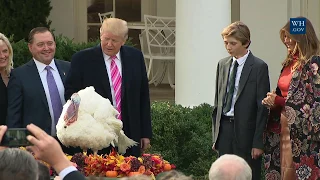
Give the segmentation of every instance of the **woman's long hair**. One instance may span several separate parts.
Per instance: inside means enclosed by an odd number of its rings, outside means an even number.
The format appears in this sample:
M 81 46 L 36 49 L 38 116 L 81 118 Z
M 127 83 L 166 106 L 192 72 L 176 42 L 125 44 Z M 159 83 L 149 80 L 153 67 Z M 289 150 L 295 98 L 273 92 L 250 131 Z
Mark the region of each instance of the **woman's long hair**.
M 298 58 L 297 62 L 294 66 L 294 70 L 301 67 L 308 63 L 313 56 L 318 55 L 319 55 L 319 41 L 316 34 L 312 24 L 309 19 L 306 18 L 306 32 L 305 34 L 290 34 L 290 19 L 286 24 L 280 31 L 280 38 L 284 44 L 285 35 L 286 36 L 295 41 L 296 41 L 296 45 L 293 51 L 292 52 L 288 52 L 288 54 L 286 58 L 282 64 L 285 67 L 289 65 L 293 59 L 293 55 L 295 55 L 297 51 L 298 53 Z M 306 17 L 297 17 L 300 18 L 304 18 Z
M 3 43 L 8 47 L 9 53 L 8 61 L 9 61 L 6 67 L 5 66 L 5 71 L 8 77 L 10 76 L 10 73 L 13 67 L 13 50 L 8 38 L 4 35 L 5 34 L 0 33 L 0 44 Z

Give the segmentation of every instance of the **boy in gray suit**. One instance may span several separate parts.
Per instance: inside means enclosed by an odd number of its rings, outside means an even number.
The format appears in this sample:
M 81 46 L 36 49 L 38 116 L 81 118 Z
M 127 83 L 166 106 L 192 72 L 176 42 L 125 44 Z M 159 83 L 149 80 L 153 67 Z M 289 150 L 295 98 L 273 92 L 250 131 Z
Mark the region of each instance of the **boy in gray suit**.
M 218 150 L 220 156 L 227 154 L 234 154 L 239 156 L 246 160 L 252 169 L 254 180 L 260 179 L 261 169 L 261 156 L 263 152 L 263 132 L 267 121 L 268 111 L 261 103 L 263 99 L 270 90 L 270 85 L 268 73 L 268 66 L 264 61 L 254 56 L 248 48 L 250 44 L 250 30 L 243 22 L 234 22 L 228 26 L 223 30 L 222 35 L 226 49 L 230 56 L 220 60 L 217 67 L 216 82 L 215 102 L 214 102 L 212 131 L 213 135 L 213 150 Z

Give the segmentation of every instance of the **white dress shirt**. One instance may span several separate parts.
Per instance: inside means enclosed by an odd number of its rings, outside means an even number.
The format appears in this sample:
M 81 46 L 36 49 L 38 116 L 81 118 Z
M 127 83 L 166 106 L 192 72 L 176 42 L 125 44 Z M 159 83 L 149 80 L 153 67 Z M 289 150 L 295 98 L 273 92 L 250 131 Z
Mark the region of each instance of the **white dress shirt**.
M 105 62 L 106 67 L 109 79 L 110 86 L 111 90 L 112 98 L 112 103 L 115 108 L 116 108 L 116 102 L 114 89 L 111 76 L 111 61 L 112 61 L 111 57 L 107 55 L 104 52 L 103 55 Z M 116 55 L 117 59 L 116 57 L 115 61 L 121 76 L 122 78 L 122 66 L 120 57 L 120 53 L 118 52 Z
M 56 126 L 54 122 L 54 118 L 52 105 L 51 101 L 50 94 L 47 82 L 47 77 L 46 79 L 47 74 L 47 70 L 45 68 L 47 65 L 41 62 L 34 59 L 34 61 L 38 70 L 42 83 L 46 96 L 48 104 L 50 114 L 52 122 L 51 135 L 55 136 L 56 134 Z M 58 70 L 54 61 L 53 59 L 49 65 L 51 67 L 51 71 L 53 75 L 55 81 L 58 88 L 59 93 L 62 105 L 66 104 L 65 103 L 64 94 L 64 86 Z
M 62 180 L 69 174 L 74 171 L 77 171 L 77 168 L 73 166 L 70 166 L 62 170 L 59 174 L 59 178 Z
M 237 61 L 239 65 L 238 64 L 237 70 L 235 82 L 235 87 L 232 99 L 231 107 L 230 111 L 225 114 L 227 116 L 234 116 L 234 110 L 235 100 L 238 92 L 239 84 L 240 79 L 242 71 L 243 68 L 247 58 L 250 52 L 249 49 L 246 54 L 238 59 L 237 60 L 234 56 L 233 58 L 232 67 L 230 69 L 229 73 L 229 77 L 228 84 L 230 81 L 231 77 L 231 73 L 233 69 L 235 62 L 236 61 Z M 228 93 L 229 89 L 229 84 L 227 90 Z

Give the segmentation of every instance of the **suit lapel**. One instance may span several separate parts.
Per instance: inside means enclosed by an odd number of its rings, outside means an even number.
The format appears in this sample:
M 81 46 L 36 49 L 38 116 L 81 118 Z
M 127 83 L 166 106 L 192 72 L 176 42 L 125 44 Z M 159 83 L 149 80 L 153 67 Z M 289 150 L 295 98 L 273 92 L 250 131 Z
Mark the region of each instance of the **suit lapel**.
M 95 65 L 97 72 L 95 73 L 99 74 L 100 77 L 107 77 L 105 78 L 100 78 L 103 88 L 105 91 L 106 98 L 107 98 L 112 102 L 111 88 L 110 85 L 108 73 L 106 68 L 105 61 L 103 55 L 102 49 L 101 48 L 101 44 L 98 44 L 95 48 L 94 50 L 96 55 L 96 57 L 93 57 L 94 67 Z
M 223 65 L 223 82 L 222 83 L 224 84 L 222 85 L 224 91 L 222 92 L 223 96 L 225 96 L 227 90 L 227 85 L 228 85 L 229 71 L 232 63 L 232 57 L 230 57 L 229 59 L 227 59 L 227 61 L 225 61 L 225 64 Z M 223 101 L 224 101 L 224 97 L 223 97 Z M 224 102 L 223 103 L 224 103 Z
M 125 86 L 126 86 L 129 84 L 125 82 L 130 82 L 130 80 L 125 78 L 128 78 L 132 77 L 129 72 L 131 68 L 127 68 L 127 66 L 129 67 L 128 63 L 130 62 L 129 59 L 130 57 L 127 56 L 127 53 L 125 53 L 125 49 L 122 47 L 121 46 L 120 53 L 121 62 L 122 70 L 121 68 L 122 74 L 122 78 L 121 95 L 121 99 L 123 99 L 125 92 L 125 88 L 126 90 Z
M 27 67 L 31 68 L 30 69 L 30 77 L 31 75 L 33 80 L 34 79 L 33 83 L 34 89 L 38 91 L 41 99 L 45 106 L 48 110 L 49 112 L 49 109 L 47 99 L 45 93 L 45 92 L 40 76 L 37 68 L 35 63 L 33 59 L 27 63 Z
M 60 76 L 63 83 L 64 84 L 65 84 L 66 74 L 67 72 L 66 71 L 61 64 L 61 62 L 55 59 L 54 60 L 54 61 L 58 70 Z
M 252 66 L 254 63 L 253 57 L 254 58 L 251 52 L 250 52 L 247 58 L 241 73 L 239 84 L 239 86 L 235 102 L 236 102 L 244 87 L 250 74 L 252 67 Z

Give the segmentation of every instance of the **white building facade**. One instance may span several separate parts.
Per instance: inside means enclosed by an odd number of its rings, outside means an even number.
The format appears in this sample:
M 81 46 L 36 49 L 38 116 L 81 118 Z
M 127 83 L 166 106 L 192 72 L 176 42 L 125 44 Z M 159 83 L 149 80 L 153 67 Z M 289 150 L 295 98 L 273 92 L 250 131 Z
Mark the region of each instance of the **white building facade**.
M 250 0 L 141 0 L 141 17 L 146 14 L 171 17 L 176 15 L 176 49 L 175 72 L 175 99 L 176 103 L 186 106 L 194 106 L 203 103 L 213 104 L 214 100 L 216 66 L 219 60 L 229 55 L 226 52 L 220 33 L 222 29 L 234 21 L 239 20 L 247 24 L 251 31 L 251 42 L 250 49 L 254 55 L 259 57 L 267 63 L 269 67 L 269 74 L 271 82 L 271 88 L 274 89 L 281 69 L 281 63 L 284 59 L 286 55 L 286 49 L 280 40 L 279 35 L 279 31 L 291 17 L 304 16 L 310 19 L 319 35 L 320 19 L 320 0 L 270 0 L 266 1 Z M 73 39 L 77 42 L 83 42 L 87 41 L 87 9 L 89 0 L 52 0 L 51 4 L 53 7 L 49 18 L 52 22 L 51 28 L 55 29 L 55 32 L 66 36 Z

